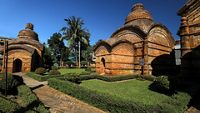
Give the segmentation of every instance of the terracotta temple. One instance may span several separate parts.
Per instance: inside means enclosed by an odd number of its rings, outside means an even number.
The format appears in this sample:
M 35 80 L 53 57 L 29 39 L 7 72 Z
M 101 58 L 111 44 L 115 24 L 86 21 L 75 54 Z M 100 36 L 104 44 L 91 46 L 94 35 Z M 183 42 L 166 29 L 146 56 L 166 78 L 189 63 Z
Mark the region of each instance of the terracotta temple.
M 193 75 L 195 75 L 199 76 L 200 72 L 200 1 L 198 0 L 188 0 L 188 2 L 178 11 L 178 15 L 182 17 L 181 22 L 180 28 L 178 32 L 178 34 L 181 38 L 181 55 L 182 59 L 181 61 L 182 65 L 181 66 L 181 70 L 182 74 L 195 76 Z
M 38 67 L 41 65 L 42 61 L 43 45 L 39 42 L 38 35 L 38 34 L 33 31 L 34 26 L 30 23 L 28 23 L 25 28 L 18 33 L 18 37 L 15 39 L 9 40 L 8 43 L 8 71 L 11 72 L 26 72 L 33 71 Z
M 174 47 L 175 42 L 170 32 L 164 25 L 160 24 L 154 22 L 152 17 L 149 11 L 145 10 L 143 4 L 138 3 L 133 6 L 131 11 L 127 17 L 126 17 L 124 25 L 115 31 L 108 40 L 100 41 L 96 45 L 94 49 L 96 58 L 96 71 L 101 74 L 112 75 L 122 75 L 126 74 L 145 75 L 152 75 L 152 64 L 153 60 L 158 57 L 164 55 L 169 55 L 172 51 Z

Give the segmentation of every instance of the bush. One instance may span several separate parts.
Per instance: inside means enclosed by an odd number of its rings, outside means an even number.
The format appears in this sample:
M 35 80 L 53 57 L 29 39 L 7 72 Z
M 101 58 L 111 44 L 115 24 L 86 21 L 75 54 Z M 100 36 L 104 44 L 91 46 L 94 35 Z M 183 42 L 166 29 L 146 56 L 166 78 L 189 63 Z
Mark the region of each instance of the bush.
M 14 94 L 18 91 L 16 91 L 17 89 L 16 90 L 17 86 L 18 86 L 22 84 L 23 84 L 23 80 L 22 77 L 10 74 L 11 73 L 8 73 L 7 78 L 7 93 L 10 94 L 10 93 Z M 2 93 L 5 92 L 6 81 L 4 73 L 0 74 L 1 78 L 2 77 L 0 81 L 0 89 Z
M 20 104 L 24 109 L 26 111 L 31 112 L 33 108 L 34 112 L 35 111 L 34 113 L 36 112 L 41 113 L 49 113 L 49 112 L 44 106 L 38 99 L 35 94 L 31 91 L 29 87 L 25 85 L 22 85 L 18 87 L 18 95 L 20 98 L 21 99 Z
M 85 71 L 87 71 L 91 72 L 92 71 L 91 68 L 86 68 Z
M 8 98 L 6 98 L 2 96 L 0 96 L 0 112 L 7 113 L 13 113 L 17 111 L 19 111 L 20 107 L 21 108 L 17 103 L 7 99 Z
M 51 66 L 52 71 L 53 70 L 57 70 L 58 68 L 58 67 L 54 65 L 55 66 Z
M 52 78 L 48 80 L 48 82 L 49 86 L 54 88 L 60 91 L 73 96 L 77 98 L 102 109 L 109 112 L 114 113 L 133 113 L 131 112 L 138 113 L 181 113 L 185 108 L 190 99 L 190 96 L 185 94 L 186 93 L 176 94 L 172 97 L 174 99 L 171 99 L 165 102 L 161 103 L 161 105 L 153 106 L 149 106 L 142 104 L 144 103 L 133 102 L 135 101 L 130 101 L 107 94 L 99 92 L 94 91 L 80 86 L 76 84 L 72 83 L 68 81 L 65 81 L 54 78 Z M 177 108 L 178 106 L 178 110 Z
M 160 77 L 156 77 L 154 81 L 154 85 L 155 84 L 157 88 L 163 90 L 161 89 L 169 90 L 170 88 L 170 83 L 167 76 L 158 76 Z
M 36 69 L 35 72 L 37 74 L 43 75 L 46 71 L 46 69 L 42 67 L 40 67 Z
M 49 78 L 60 77 L 64 77 L 61 75 L 55 76 L 51 76 L 47 75 L 41 76 L 38 74 L 32 72 L 28 72 L 26 75 L 32 78 L 41 82 L 44 81 L 48 80 Z
M 26 107 L 34 102 L 37 102 L 38 101 L 37 98 L 32 92 L 29 87 L 25 85 L 22 85 L 18 87 L 18 96 L 20 97 L 21 101 L 20 105 L 24 107 Z
M 81 81 L 86 80 L 93 79 L 97 79 L 109 82 L 112 82 L 125 80 L 137 78 L 139 76 L 133 75 L 129 75 L 117 76 L 113 77 L 109 76 L 111 77 L 107 76 L 93 75 L 89 75 L 81 76 L 76 74 L 68 75 L 70 74 L 66 75 L 63 77 L 59 79 L 66 80 L 76 83 L 81 83 Z
M 50 70 L 49 75 L 60 75 L 61 73 L 57 70 Z

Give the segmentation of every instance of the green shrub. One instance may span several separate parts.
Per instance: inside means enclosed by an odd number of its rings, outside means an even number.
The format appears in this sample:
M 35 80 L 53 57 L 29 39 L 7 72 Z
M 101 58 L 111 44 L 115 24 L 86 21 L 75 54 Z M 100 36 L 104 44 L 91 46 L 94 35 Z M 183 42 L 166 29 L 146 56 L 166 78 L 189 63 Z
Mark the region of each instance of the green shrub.
M 161 112 L 164 113 L 171 113 L 169 112 L 174 113 L 183 113 L 187 108 L 187 106 L 191 98 L 191 96 L 186 93 L 181 92 L 177 92 L 179 93 L 173 95 L 172 98 L 173 100 L 161 103 L 160 106 Z M 165 108 L 167 107 L 168 109 Z
M 0 112 L 7 113 L 13 113 L 18 111 L 18 113 L 20 108 L 21 110 L 21 108 L 17 103 L 10 100 L 2 96 L 0 96 Z
M 65 78 L 65 81 L 63 78 L 62 80 L 54 78 L 49 79 L 48 82 L 49 86 L 54 88 L 60 91 L 73 96 L 88 103 L 100 108 L 106 111 L 113 113 L 132 113 L 130 112 L 139 113 L 181 113 L 184 109 L 185 111 L 185 107 L 188 103 L 191 97 L 188 95 L 184 93 L 178 93 L 173 95 L 172 98 L 172 99 L 167 100 L 159 105 L 155 106 L 149 106 L 145 105 L 142 103 L 140 103 L 116 97 L 115 96 L 104 93 L 99 92 L 82 87 L 67 80 L 78 81 L 89 79 L 94 79 L 98 76 L 79 76 L 81 77 L 76 76 L 78 77 Z M 104 80 L 110 80 L 109 78 L 105 79 L 106 78 L 105 76 Z M 112 80 L 116 80 L 118 79 L 114 79 Z
M 35 72 L 37 74 L 43 75 L 46 71 L 46 69 L 42 67 L 40 67 L 36 69 Z
M 89 67 L 84 70 L 87 71 L 91 72 L 92 71 L 91 68 L 90 69 Z
M 99 79 L 105 81 L 112 82 L 125 80 L 137 78 L 138 76 L 134 75 L 130 75 L 118 76 L 115 77 L 107 76 L 91 75 L 88 75 L 82 76 L 75 74 L 71 74 L 73 75 L 68 74 L 66 77 L 66 75 L 62 78 L 59 79 L 67 80 L 72 82 L 79 83 L 84 80 L 95 79 Z
M 49 75 L 60 75 L 61 73 L 57 70 L 50 70 Z
M 38 99 L 37 98 L 32 92 L 29 87 L 25 85 L 22 85 L 18 87 L 18 96 L 20 97 L 21 101 L 20 105 L 24 107 L 26 107 L 34 103 L 35 104 L 36 103 L 37 105 Z
M 48 80 L 49 78 L 60 77 L 64 77 L 61 75 L 53 76 L 49 75 L 51 76 L 47 75 L 41 76 L 38 74 L 32 72 L 28 72 L 26 75 L 32 78 L 41 82 L 44 81 Z
M 58 70 L 58 67 L 54 65 L 50 67 L 52 68 L 50 69 L 54 70 Z
M 38 99 L 35 94 L 31 91 L 29 87 L 25 85 L 22 85 L 18 87 L 18 95 L 21 100 L 19 104 L 25 109 L 23 110 L 28 112 L 32 112 L 36 113 L 34 112 L 43 113 L 49 113 L 49 112 L 44 106 Z
M 141 103 L 136 102 L 132 101 L 125 100 L 111 95 L 94 91 L 80 86 L 76 84 L 66 81 L 61 80 L 53 78 L 48 80 L 49 86 L 50 86 L 56 89 L 65 93 L 73 96 L 77 98 L 87 102 L 106 111 L 113 113 L 128 113 L 132 112 L 137 113 L 159 112 L 160 112 L 166 109 L 170 109 L 173 111 L 177 111 L 176 108 L 177 107 L 174 103 L 174 105 L 167 104 L 170 103 L 171 100 L 170 100 L 166 102 L 162 105 L 154 106 L 148 106 Z M 181 110 L 185 106 L 187 105 L 188 99 L 187 100 L 184 104 L 180 106 Z M 165 112 L 168 113 L 172 113 L 169 111 Z M 164 106 L 164 104 L 167 105 L 169 106 Z M 174 100 L 175 102 L 177 101 L 175 100 Z
M 153 84 L 157 87 L 155 88 L 162 90 L 162 89 L 167 90 L 171 89 L 170 88 L 170 83 L 167 76 L 158 76 L 160 77 L 156 77 Z
M 18 86 L 22 84 L 23 84 L 23 80 L 22 77 L 10 74 L 11 73 L 8 73 L 7 78 L 7 93 L 10 93 L 15 94 L 16 92 L 16 90 L 17 86 Z M 5 74 L 4 73 L 0 74 L 1 78 L 2 77 L 0 81 L 0 89 L 2 93 L 5 92 L 5 88 L 6 84 Z

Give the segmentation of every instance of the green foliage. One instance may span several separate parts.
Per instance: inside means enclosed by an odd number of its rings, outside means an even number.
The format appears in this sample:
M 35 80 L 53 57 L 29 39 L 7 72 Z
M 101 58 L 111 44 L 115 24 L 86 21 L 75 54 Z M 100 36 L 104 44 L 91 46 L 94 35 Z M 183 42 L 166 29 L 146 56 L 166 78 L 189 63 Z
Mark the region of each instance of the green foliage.
M 75 53 L 74 57 L 78 58 L 78 53 L 81 53 L 83 49 L 84 50 L 89 46 L 89 42 L 90 34 L 87 29 L 86 29 L 83 27 L 84 23 L 82 19 L 80 18 L 78 18 L 74 16 L 73 16 L 66 19 L 65 20 L 67 24 L 67 27 L 63 27 L 61 30 L 63 34 L 63 37 L 67 40 L 68 44 L 69 47 L 71 51 L 69 52 L 71 53 Z M 78 60 L 76 60 L 76 64 L 78 64 Z M 80 51 L 78 51 L 78 48 L 80 48 Z
M 70 60 L 71 61 L 67 61 L 65 62 L 69 67 L 73 67 L 71 66 L 76 64 L 74 62 Z
M 7 79 L 7 93 L 14 93 L 12 94 L 16 93 L 16 90 L 17 86 L 18 86 L 22 84 L 23 84 L 23 79 L 19 76 L 13 75 L 9 73 L 8 72 Z M 0 76 L 0 80 L 1 78 L 0 83 L 0 89 L 2 93 L 5 91 L 6 81 L 5 77 L 5 73 L 1 73 Z
M 61 72 L 61 75 L 74 74 L 80 75 L 81 74 L 86 72 L 85 69 L 81 68 L 62 68 L 58 70 Z
M 31 112 L 32 110 L 32 108 L 35 112 L 44 113 L 49 113 L 49 112 L 44 106 L 38 99 L 35 94 L 31 91 L 29 87 L 25 85 L 22 85 L 18 87 L 18 95 L 21 100 L 19 104 L 24 108 L 24 111 Z
M 90 46 L 88 46 L 85 51 L 84 49 L 82 52 L 82 56 L 87 63 L 84 65 L 88 65 L 87 64 L 92 62 L 93 48 Z
M 21 100 L 20 105 L 24 107 L 26 107 L 34 103 L 34 104 L 38 104 L 38 99 L 37 98 L 32 92 L 29 87 L 25 85 L 22 85 L 18 87 L 18 96 L 19 96 Z
M 172 100 L 170 101 L 164 101 L 164 102 L 160 104 L 161 112 L 164 113 L 171 113 L 169 112 L 174 113 L 183 113 L 187 108 L 187 106 L 191 98 L 192 97 L 187 94 L 188 93 L 179 92 L 176 94 L 172 95 L 171 99 L 172 97 Z M 169 109 L 164 109 L 167 107 Z
M 156 77 L 153 84 L 154 84 L 156 88 L 162 90 L 162 89 L 167 90 L 171 89 L 170 88 L 170 83 L 167 76 L 158 76 L 160 77 Z
M 81 61 L 81 65 L 83 66 L 87 66 L 88 64 L 88 62 L 86 61 Z
M 44 49 L 43 62 L 45 64 L 43 64 L 46 69 L 50 69 L 53 64 L 53 58 L 51 54 L 50 48 L 44 43 L 43 46 L 44 44 Z
M 52 70 L 57 70 L 58 68 L 58 67 L 54 65 L 52 66 L 51 67 Z
M 120 98 L 116 95 L 112 95 L 108 93 L 105 93 L 94 90 L 89 89 L 70 82 L 69 81 L 65 81 L 53 78 L 52 78 L 48 80 L 49 86 L 50 86 L 56 89 L 65 93 L 73 96 L 77 98 L 87 102 L 106 111 L 113 113 L 132 113 L 130 112 L 139 113 L 146 113 L 159 112 L 166 111 L 166 113 L 173 113 L 171 112 L 165 110 L 170 109 L 171 111 L 175 111 L 174 113 L 181 113 L 181 112 L 187 104 L 189 101 L 189 96 L 181 96 L 183 99 L 183 97 L 188 99 L 183 100 L 186 102 L 181 105 L 177 107 L 181 108 L 180 109 L 176 109 L 177 105 L 172 105 L 168 104 L 174 101 L 176 102 L 176 99 L 170 99 L 170 97 L 169 96 L 167 100 L 166 98 L 166 102 L 161 102 L 162 105 L 156 104 L 157 105 L 152 105 L 144 104 L 144 103 L 132 100 L 128 100 L 126 99 Z M 129 90 L 126 89 L 126 91 L 122 93 L 124 93 Z M 141 100 L 143 97 L 137 99 Z M 94 84 L 96 85 L 94 86 L 100 86 L 98 85 Z M 145 92 L 141 92 L 139 93 L 143 93 Z M 169 106 L 165 106 L 166 104 Z M 149 95 L 147 94 L 146 94 L 147 96 Z M 181 111 L 177 111 L 180 110 L 181 109 Z
M 41 82 L 44 81 L 48 80 L 50 78 L 58 77 L 62 77 L 62 75 L 53 76 L 51 75 L 47 75 L 41 76 L 37 74 L 32 72 L 28 72 L 26 75 L 32 78 Z
M 17 111 L 19 111 L 20 107 L 21 108 L 17 103 L 10 100 L 5 97 L 1 96 L 0 97 L 0 112 L 7 113 L 13 113 Z
M 46 71 L 46 69 L 42 67 L 40 67 L 36 69 L 35 72 L 36 74 L 43 75 Z
M 51 53 L 53 60 L 53 62 L 61 65 L 60 63 L 67 60 L 68 59 L 69 49 L 65 46 L 63 41 L 62 36 L 60 33 L 54 33 L 50 38 L 49 40 L 48 38 L 48 43 Z
M 61 73 L 57 70 L 50 70 L 49 75 L 60 75 Z

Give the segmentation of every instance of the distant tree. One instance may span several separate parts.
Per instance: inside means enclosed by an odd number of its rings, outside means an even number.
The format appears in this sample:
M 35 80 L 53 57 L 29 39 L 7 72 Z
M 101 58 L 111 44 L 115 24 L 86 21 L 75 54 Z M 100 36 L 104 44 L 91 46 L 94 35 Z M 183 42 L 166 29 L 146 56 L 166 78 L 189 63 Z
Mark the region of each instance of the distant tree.
M 63 41 L 62 36 L 60 33 L 54 33 L 50 38 L 49 40 L 48 38 L 48 43 L 51 53 L 52 56 L 54 60 L 54 63 L 58 63 L 61 67 L 62 66 L 64 61 L 68 58 L 69 51 L 67 47 L 65 46 Z
M 50 48 L 44 43 L 44 45 L 43 43 L 44 49 L 43 60 L 44 68 L 50 69 L 53 64 L 53 58 L 51 54 Z
M 89 66 L 92 61 L 93 49 L 93 47 L 89 46 L 88 46 L 86 50 L 83 50 L 82 55 L 83 59 L 87 62 L 87 66 L 88 64 Z
M 81 18 L 77 18 L 74 16 L 71 17 L 67 18 L 69 19 L 63 19 L 66 21 L 67 25 L 67 27 L 63 27 L 61 30 L 63 34 L 63 38 L 67 40 L 68 41 L 68 45 L 71 50 L 71 51 L 75 52 L 76 60 L 76 62 L 80 68 L 81 52 L 84 48 L 85 50 L 89 44 L 89 40 L 90 34 L 87 29 L 83 28 L 84 23 L 82 19 Z M 77 56 L 77 50 L 78 52 L 78 57 Z M 77 57 L 78 59 L 77 61 Z

